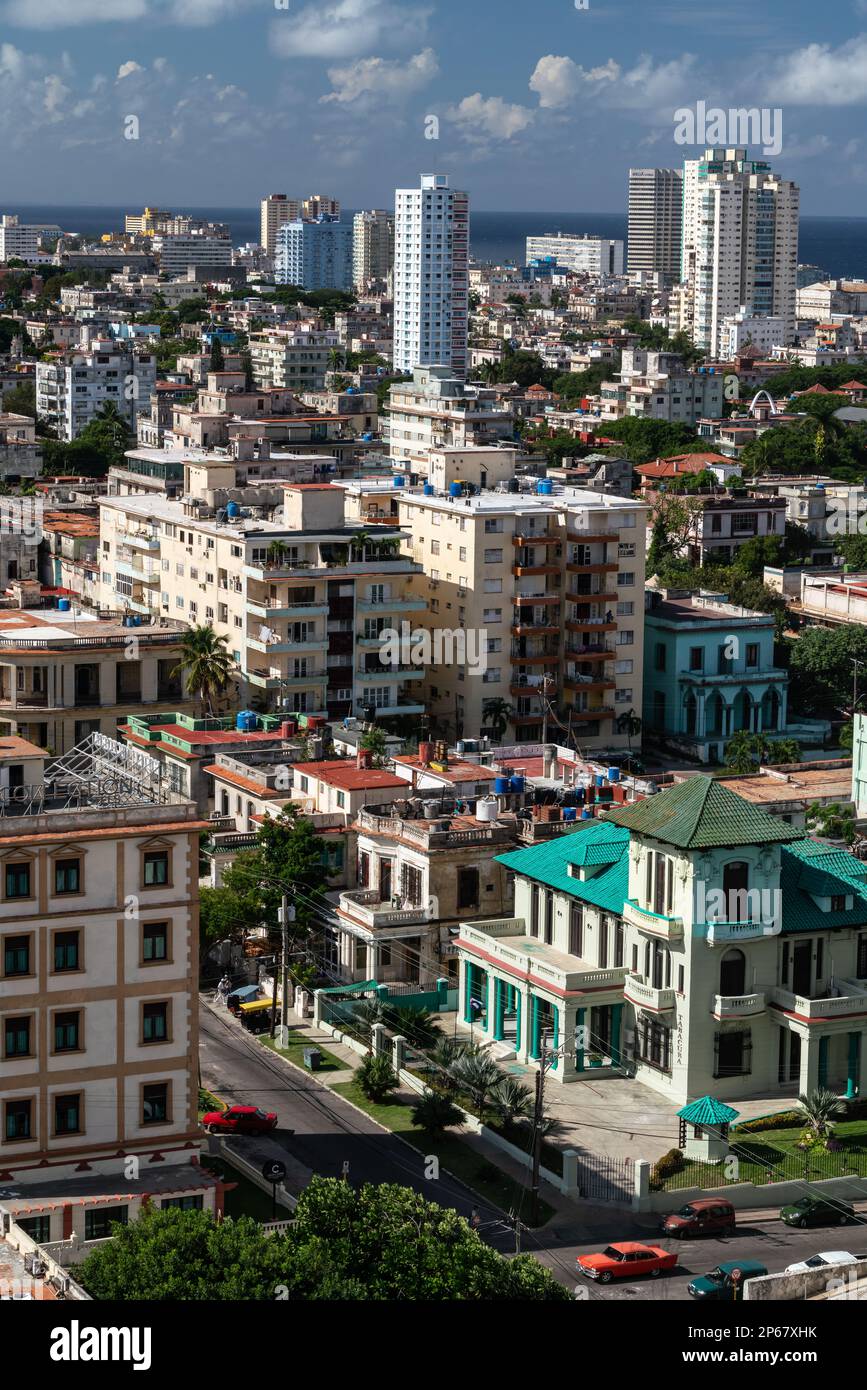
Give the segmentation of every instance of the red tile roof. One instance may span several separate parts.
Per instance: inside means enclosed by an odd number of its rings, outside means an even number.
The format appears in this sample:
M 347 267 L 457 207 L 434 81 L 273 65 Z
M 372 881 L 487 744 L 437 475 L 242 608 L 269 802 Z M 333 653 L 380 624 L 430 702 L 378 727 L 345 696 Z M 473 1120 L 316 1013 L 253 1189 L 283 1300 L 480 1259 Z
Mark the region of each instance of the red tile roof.
M 354 760 L 346 759 L 294 764 L 294 773 L 312 777 L 329 785 L 335 786 L 343 790 L 365 790 L 375 788 L 405 788 L 407 784 L 405 780 L 385 770 L 373 768 L 358 768 Z

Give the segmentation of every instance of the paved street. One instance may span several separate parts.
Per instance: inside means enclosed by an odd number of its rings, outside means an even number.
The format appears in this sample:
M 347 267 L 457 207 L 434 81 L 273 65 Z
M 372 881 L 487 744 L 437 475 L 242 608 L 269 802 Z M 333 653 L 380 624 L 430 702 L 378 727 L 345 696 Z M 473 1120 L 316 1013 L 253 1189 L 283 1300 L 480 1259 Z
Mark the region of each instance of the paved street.
M 200 1006 L 202 1084 L 225 1100 L 256 1105 L 278 1113 L 279 1122 L 273 1138 L 294 1158 L 318 1175 L 341 1177 L 343 1162 L 348 1161 L 351 1182 L 389 1182 L 412 1186 L 429 1200 L 454 1208 L 468 1219 L 474 1207 L 478 1210 L 490 1243 L 504 1252 L 513 1249 L 514 1238 L 509 1231 L 497 1231 L 486 1223 L 496 1223 L 502 1214 L 472 1194 L 463 1184 L 444 1174 L 436 1181 L 424 1178 L 424 1157 L 390 1134 L 311 1077 L 275 1058 L 230 1019 L 225 1020 L 205 1006 Z

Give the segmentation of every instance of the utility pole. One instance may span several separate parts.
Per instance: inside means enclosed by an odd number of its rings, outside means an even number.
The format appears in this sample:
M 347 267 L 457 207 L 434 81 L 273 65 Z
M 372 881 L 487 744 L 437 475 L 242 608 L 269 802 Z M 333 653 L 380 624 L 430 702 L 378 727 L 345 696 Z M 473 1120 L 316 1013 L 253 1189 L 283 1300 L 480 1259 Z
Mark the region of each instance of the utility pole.
M 281 1018 L 281 1032 L 280 1045 L 285 1048 L 288 1044 L 288 961 L 289 949 L 288 930 L 289 922 L 295 919 L 295 908 L 290 906 L 287 893 L 283 891 L 279 917 L 281 928 L 282 961 L 281 966 L 281 991 L 282 995 Z
M 544 1082 L 546 1066 L 546 1038 L 543 1030 L 541 1040 L 541 1053 L 535 1081 L 535 1100 L 533 1126 L 533 1154 L 531 1188 L 532 1196 L 533 1221 L 535 1226 L 539 1225 L 539 1206 L 542 1128 L 544 1109 Z

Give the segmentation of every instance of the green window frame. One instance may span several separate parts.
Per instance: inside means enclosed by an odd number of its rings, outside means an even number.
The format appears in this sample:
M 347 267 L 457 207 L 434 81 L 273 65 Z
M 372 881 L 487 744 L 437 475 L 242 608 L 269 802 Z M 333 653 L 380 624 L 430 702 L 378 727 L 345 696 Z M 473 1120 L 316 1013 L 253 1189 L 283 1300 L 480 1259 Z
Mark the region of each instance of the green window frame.
M 80 935 L 79 931 L 58 932 L 54 938 L 54 972 L 78 971 L 80 959 Z
M 26 1057 L 30 1056 L 31 1019 L 28 1015 L 19 1017 L 7 1017 L 4 1022 L 4 1054 L 5 1058 Z

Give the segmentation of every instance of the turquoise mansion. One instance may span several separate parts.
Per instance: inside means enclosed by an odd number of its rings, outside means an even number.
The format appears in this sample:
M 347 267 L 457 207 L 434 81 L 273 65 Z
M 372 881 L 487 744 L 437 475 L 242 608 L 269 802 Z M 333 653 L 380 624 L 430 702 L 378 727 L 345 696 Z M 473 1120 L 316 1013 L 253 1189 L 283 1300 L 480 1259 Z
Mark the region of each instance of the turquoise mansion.
M 586 829 L 498 857 L 515 875 L 515 917 L 462 923 L 459 940 L 461 1016 L 501 1057 L 533 1064 L 543 1047 L 557 1053 L 549 1077 L 566 1083 L 623 1069 L 678 1103 L 705 1093 L 727 1098 L 801 1093 L 822 1085 L 849 1096 L 859 1091 L 867 1016 L 867 866 L 847 852 L 809 838 L 706 776 L 696 775 L 646 800 L 615 809 Z

